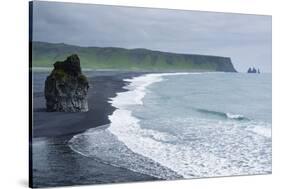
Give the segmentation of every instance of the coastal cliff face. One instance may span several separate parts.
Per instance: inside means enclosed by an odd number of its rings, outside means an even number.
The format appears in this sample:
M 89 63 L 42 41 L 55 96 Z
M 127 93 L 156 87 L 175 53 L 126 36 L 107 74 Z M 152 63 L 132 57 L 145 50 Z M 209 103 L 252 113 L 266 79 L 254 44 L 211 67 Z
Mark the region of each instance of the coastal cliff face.
M 145 49 L 129 49 L 110 47 L 103 48 L 99 47 L 84 47 L 62 44 L 56 44 L 41 42 L 32 42 L 33 53 L 32 62 L 34 67 L 50 67 L 50 61 L 65 59 L 69 54 L 74 53 L 80 54 L 79 55 L 84 68 L 117 70 L 140 71 L 191 71 L 208 71 L 231 72 L 236 72 L 236 71 L 229 57 L 212 56 L 204 55 L 182 54 L 157 51 Z
M 84 112 L 88 111 L 88 107 L 87 96 L 89 85 L 88 81 L 85 75 L 82 74 L 80 64 L 80 60 L 78 56 L 74 54 L 70 56 L 64 61 L 58 61 L 54 64 L 54 68 L 50 75 L 46 78 L 45 85 L 45 89 L 44 94 L 45 92 L 46 105 L 47 111 L 72 112 Z

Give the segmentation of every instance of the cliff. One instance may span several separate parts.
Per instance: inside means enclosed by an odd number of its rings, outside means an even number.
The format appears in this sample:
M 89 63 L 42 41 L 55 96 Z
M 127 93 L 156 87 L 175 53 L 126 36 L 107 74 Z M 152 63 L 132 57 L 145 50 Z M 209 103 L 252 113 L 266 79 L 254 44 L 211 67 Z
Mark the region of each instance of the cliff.
M 84 112 L 88 111 L 88 107 L 87 96 L 89 86 L 87 78 L 82 74 L 80 64 L 80 58 L 76 55 L 71 55 L 64 61 L 58 61 L 54 64 L 54 68 L 50 75 L 46 77 L 45 84 L 45 88 L 44 92 L 46 101 L 46 105 L 47 111 L 72 112 Z
M 149 50 L 147 49 L 129 49 L 108 47 L 104 48 L 98 47 L 84 47 L 62 44 L 56 44 L 41 42 L 33 42 L 32 60 L 34 67 L 50 67 L 52 62 L 66 58 L 70 54 L 79 54 L 82 63 L 84 68 L 101 69 L 132 70 L 130 71 L 209 71 L 232 72 L 236 72 L 236 71 L 229 57 L 211 56 L 203 55 L 181 54 Z

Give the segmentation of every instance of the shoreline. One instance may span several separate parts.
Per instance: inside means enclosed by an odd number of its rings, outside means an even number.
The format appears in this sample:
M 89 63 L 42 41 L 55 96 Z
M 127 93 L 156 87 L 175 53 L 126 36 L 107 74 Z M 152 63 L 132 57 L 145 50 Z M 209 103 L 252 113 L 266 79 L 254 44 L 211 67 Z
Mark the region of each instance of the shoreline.
M 108 116 L 112 114 L 116 108 L 109 102 L 110 98 L 115 97 L 117 93 L 127 91 L 127 89 L 122 88 L 128 83 L 122 79 L 130 79 L 130 78 L 142 75 L 144 73 L 106 73 L 109 75 L 97 73 L 97 76 L 90 76 L 89 78 L 90 86 L 88 94 L 88 99 L 89 111 L 87 112 L 76 113 L 60 112 L 46 112 L 45 107 L 45 100 L 43 92 L 35 92 L 33 95 L 33 138 L 42 137 L 54 137 L 61 136 L 74 135 L 85 131 L 88 129 L 108 124 L 110 123 Z
M 76 185 L 99 184 L 142 181 L 147 181 L 160 180 L 157 178 L 108 164 L 99 159 L 86 157 L 73 151 L 69 146 L 68 142 L 74 135 L 85 132 L 86 130 L 94 128 L 99 128 L 110 123 L 108 116 L 112 114 L 116 108 L 112 106 L 109 100 L 117 95 L 117 93 L 127 91 L 123 87 L 128 83 L 123 79 L 130 79 L 137 76 L 143 75 L 145 73 L 104 73 L 94 72 L 88 76 L 90 87 L 88 95 L 89 111 L 84 113 L 45 112 L 45 101 L 43 92 L 35 92 L 33 95 L 33 113 L 32 162 L 32 178 L 30 178 L 32 187 L 40 187 L 63 186 Z
M 143 181 L 164 180 L 169 179 L 169 177 L 158 177 L 158 174 L 153 174 L 150 169 L 155 162 L 160 164 L 161 171 L 163 167 L 178 173 L 179 169 L 175 168 L 170 162 L 175 163 L 181 159 L 175 152 L 171 154 L 176 156 L 166 163 L 159 160 L 159 154 L 153 155 L 153 151 L 146 151 L 140 146 L 130 145 L 130 141 L 134 141 L 139 137 L 135 135 L 131 135 L 125 121 L 120 121 L 121 116 L 115 115 L 117 122 L 111 119 L 114 114 L 131 103 L 130 96 L 134 98 L 134 103 L 142 104 L 143 90 L 152 81 L 144 83 L 141 78 L 147 81 L 147 77 L 156 77 L 153 81 L 159 81 L 158 75 L 176 75 L 184 73 L 177 73 L 169 74 L 167 73 L 155 74 L 151 72 L 145 74 L 141 73 L 105 72 L 92 72 L 92 77 L 90 71 L 86 75 L 94 82 L 91 94 L 97 97 L 93 112 L 88 116 L 84 113 L 85 118 L 78 113 L 58 113 L 61 115 L 57 121 L 62 121 L 55 128 L 51 119 L 46 120 L 49 124 L 47 128 L 53 131 L 60 132 L 53 137 L 46 129 L 39 126 L 39 130 L 43 128 L 43 133 L 35 135 L 33 145 L 33 187 L 67 186 L 72 185 L 100 184 Z M 185 146 L 179 146 L 182 152 L 187 152 L 182 160 L 187 163 L 179 165 L 184 166 L 188 164 L 192 165 L 192 161 L 184 157 L 197 156 L 197 152 L 186 150 Z M 98 113 L 97 109 L 106 111 L 100 111 L 106 115 L 107 119 L 102 119 L 98 117 L 99 122 L 103 124 L 98 124 L 93 117 L 95 116 L 94 112 Z M 214 168 L 212 163 L 209 163 L 203 154 L 201 161 L 207 169 L 211 168 L 211 175 Z M 247 146 L 241 150 L 249 150 L 255 146 L 257 140 L 266 140 L 259 135 L 253 138 L 253 145 Z M 225 132 L 227 139 L 232 137 L 232 133 L 222 127 L 220 131 Z M 160 156 L 165 157 L 166 151 L 170 157 L 170 151 L 177 152 L 169 147 L 168 150 L 163 150 Z M 249 167 L 249 171 L 254 171 L 251 173 L 259 173 L 259 167 Z M 188 173 L 182 172 L 181 175 L 195 176 L 192 170 L 187 169 Z M 103 132 L 110 118 L 111 123 L 109 129 L 110 132 Z M 34 96 L 42 101 L 43 92 L 34 94 Z M 83 120 L 78 122 L 79 126 L 72 120 L 73 116 Z M 233 131 L 239 133 L 244 136 L 245 130 L 238 129 Z M 37 114 L 42 114 L 43 110 L 38 106 L 36 110 Z M 142 162 L 140 167 L 130 167 L 137 162 Z M 134 76 L 136 78 L 138 86 L 132 83 Z M 207 172 L 203 170 L 200 177 L 205 177 Z M 126 134 L 132 137 L 126 141 Z M 196 149 L 202 148 L 194 143 Z M 238 169 L 238 172 L 244 174 L 243 170 Z M 56 117 L 56 114 L 50 114 L 50 117 Z M 149 166 L 149 172 L 146 172 L 146 166 Z M 196 136 L 197 130 L 194 131 L 192 135 Z M 91 131 L 99 128 L 102 131 Z M 209 132 L 208 126 L 207 128 L 203 132 Z M 203 168 L 195 166 L 195 170 Z M 216 143 L 212 143 L 213 147 L 216 148 Z M 268 160 L 270 165 L 270 161 L 266 155 L 265 160 Z M 250 130 L 249 136 L 254 135 Z M 127 87 L 124 87 L 127 83 L 125 82 L 129 82 Z M 127 94 L 127 88 L 131 91 Z M 146 161 L 145 157 L 152 161 Z M 225 162 L 229 166 L 235 166 Z M 156 169 L 158 173 L 164 173 Z M 135 93 L 140 91 L 141 95 Z M 85 123 L 85 125 L 79 124 L 81 122 Z M 125 117 L 126 121 L 131 120 Z M 114 137 L 118 136 L 118 141 Z M 142 144 L 142 142 L 137 142 L 137 144 Z M 130 158 L 124 158 L 124 155 Z M 136 87 L 136 91 L 132 90 Z M 221 141 L 218 137 L 217 141 Z

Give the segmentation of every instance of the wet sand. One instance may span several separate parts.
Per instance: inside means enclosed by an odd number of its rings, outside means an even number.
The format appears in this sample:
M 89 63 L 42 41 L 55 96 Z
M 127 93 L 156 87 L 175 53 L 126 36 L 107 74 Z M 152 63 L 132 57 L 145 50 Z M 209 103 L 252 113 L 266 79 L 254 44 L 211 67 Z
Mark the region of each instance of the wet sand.
M 88 97 L 89 111 L 85 113 L 46 112 L 45 107 L 45 101 L 43 92 L 35 92 L 33 95 L 33 135 L 32 139 L 33 143 L 31 146 L 33 155 L 30 163 L 33 171 L 30 186 L 35 187 L 65 186 L 87 184 L 102 184 L 120 182 L 144 181 L 159 180 L 157 178 L 135 172 L 122 168 L 112 166 L 98 159 L 85 157 L 71 150 L 67 143 L 74 135 L 83 132 L 88 129 L 104 125 L 109 124 L 108 115 L 111 115 L 115 109 L 108 102 L 109 98 L 115 97 L 117 92 L 126 91 L 122 88 L 126 83 L 122 80 L 143 74 L 141 73 L 95 73 L 89 75 L 90 87 Z

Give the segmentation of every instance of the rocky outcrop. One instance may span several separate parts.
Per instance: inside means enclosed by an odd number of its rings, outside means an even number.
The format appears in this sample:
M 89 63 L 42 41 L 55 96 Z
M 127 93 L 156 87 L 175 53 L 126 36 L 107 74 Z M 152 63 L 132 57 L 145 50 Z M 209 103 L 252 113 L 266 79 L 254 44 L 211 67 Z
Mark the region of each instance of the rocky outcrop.
M 255 67 L 252 68 L 250 67 L 247 72 L 248 73 L 258 73 L 259 75 L 260 71 L 259 68 L 257 71 Z
M 46 105 L 47 111 L 72 112 L 84 112 L 88 111 L 87 93 L 88 93 L 89 84 L 86 76 L 82 74 L 80 65 L 80 61 L 78 56 L 74 54 L 70 56 L 64 61 L 58 61 L 54 64 L 54 68 L 51 73 L 46 79 L 45 84 L 45 89 L 44 94 L 45 92 Z

